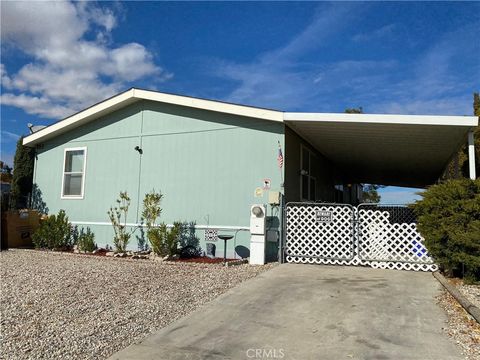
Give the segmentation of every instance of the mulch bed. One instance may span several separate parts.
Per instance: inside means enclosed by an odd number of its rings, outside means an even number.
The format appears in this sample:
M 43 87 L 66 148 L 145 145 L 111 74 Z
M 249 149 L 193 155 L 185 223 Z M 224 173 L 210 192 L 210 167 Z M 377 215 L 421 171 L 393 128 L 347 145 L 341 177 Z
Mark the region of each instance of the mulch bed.
M 223 258 L 218 258 L 200 257 L 193 257 L 195 258 L 181 259 L 174 260 L 172 261 L 176 262 L 198 263 L 213 264 L 223 263 Z M 227 262 L 233 261 L 237 261 L 239 259 L 226 259 Z

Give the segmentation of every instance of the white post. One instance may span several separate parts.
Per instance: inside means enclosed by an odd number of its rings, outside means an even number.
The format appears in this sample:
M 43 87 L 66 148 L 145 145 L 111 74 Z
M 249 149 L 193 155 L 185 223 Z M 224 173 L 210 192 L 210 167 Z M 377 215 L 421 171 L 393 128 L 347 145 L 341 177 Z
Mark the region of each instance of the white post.
M 468 149 L 469 167 L 469 171 L 470 179 L 474 180 L 476 179 L 475 158 L 475 151 L 474 138 L 474 134 L 472 130 L 468 134 Z

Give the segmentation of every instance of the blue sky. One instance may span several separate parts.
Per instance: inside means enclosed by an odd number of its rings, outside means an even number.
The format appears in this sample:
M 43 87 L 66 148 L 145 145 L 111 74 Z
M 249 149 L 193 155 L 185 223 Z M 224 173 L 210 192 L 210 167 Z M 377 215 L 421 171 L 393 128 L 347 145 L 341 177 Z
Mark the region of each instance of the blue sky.
M 480 42 L 478 38 L 480 27 L 480 2 L 357 2 L 353 3 L 271 2 L 256 3 L 146 2 L 33 2 L 1 2 L 1 158 L 11 164 L 17 137 L 27 132 L 26 123 L 48 124 L 132 86 L 292 111 L 343 112 L 346 107 L 361 106 L 369 113 L 433 114 L 472 114 L 472 92 L 480 90 Z M 389 187 L 386 196 L 404 199 L 411 198 L 412 192 Z

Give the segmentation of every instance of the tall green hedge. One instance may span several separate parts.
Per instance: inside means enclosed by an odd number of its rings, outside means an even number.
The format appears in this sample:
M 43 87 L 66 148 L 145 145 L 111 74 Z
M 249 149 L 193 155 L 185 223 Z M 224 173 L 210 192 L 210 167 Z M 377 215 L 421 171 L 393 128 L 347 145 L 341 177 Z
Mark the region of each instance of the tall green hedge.
M 416 202 L 413 207 L 418 217 L 418 227 L 420 232 L 425 239 L 425 244 L 428 250 L 442 269 L 449 275 L 464 277 L 471 281 L 480 281 L 480 179 L 474 180 L 462 179 L 460 180 L 451 180 L 428 188 L 422 195 L 422 199 Z
M 16 152 L 14 158 L 14 168 L 11 189 L 16 208 L 24 208 L 28 206 L 28 197 L 30 196 L 32 189 L 33 175 L 34 165 L 35 149 L 23 145 L 23 136 L 17 142 Z

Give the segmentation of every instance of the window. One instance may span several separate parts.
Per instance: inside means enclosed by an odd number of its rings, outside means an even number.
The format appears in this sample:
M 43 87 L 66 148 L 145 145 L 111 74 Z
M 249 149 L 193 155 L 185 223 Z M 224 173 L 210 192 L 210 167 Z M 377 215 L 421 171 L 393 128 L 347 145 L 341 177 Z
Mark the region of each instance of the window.
M 313 175 L 316 164 L 316 158 L 313 152 L 312 152 L 303 146 L 301 148 L 301 162 L 302 166 L 301 171 L 301 191 L 302 201 L 316 201 L 316 179 Z
M 61 197 L 67 199 L 83 199 L 84 191 L 85 174 L 86 164 L 86 158 L 87 148 L 70 148 L 65 150 L 63 171 L 62 188 Z

